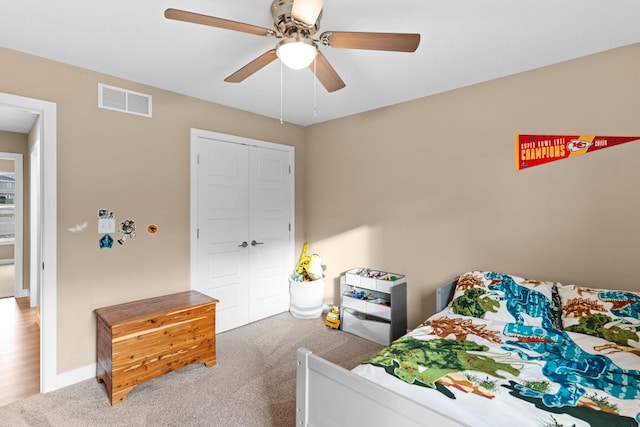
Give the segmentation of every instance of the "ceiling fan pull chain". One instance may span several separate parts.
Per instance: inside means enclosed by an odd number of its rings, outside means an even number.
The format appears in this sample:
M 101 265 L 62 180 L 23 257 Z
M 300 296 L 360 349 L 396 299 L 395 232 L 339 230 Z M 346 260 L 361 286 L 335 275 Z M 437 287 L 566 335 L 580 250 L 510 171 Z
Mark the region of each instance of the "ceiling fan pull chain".
M 313 93 L 314 97 L 313 106 L 313 113 L 314 117 L 317 117 L 317 89 L 316 91 L 317 85 L 317 58 L 316 60 L 317 56 L 316 54 L 313 61 L 314 65 L 313 80 Z
M 280 123 L 282 126 L 283 122 L 283 64 L 281 60 L 280 62 Z

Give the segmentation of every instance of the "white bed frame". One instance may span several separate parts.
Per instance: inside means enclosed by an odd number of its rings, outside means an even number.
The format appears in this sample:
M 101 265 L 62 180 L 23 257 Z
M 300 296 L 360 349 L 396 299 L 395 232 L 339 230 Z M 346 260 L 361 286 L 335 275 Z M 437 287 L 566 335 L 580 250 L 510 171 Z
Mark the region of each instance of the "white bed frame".
M 296 426 L 311 427 L 356 427 L 360 426 L 383 427 L 397 426 L 410 427 L 417 426 L 458 427 L 463 425 L 441 413 L 435 408 L 429 408 L 396 393 L 350 371 L 317 356 L 307 349 L 299 348 L 297 355 Z M 439 312 L 446 306 L 452 294 L 457 280 L 437 289 L 436 298 L 436 308 Z

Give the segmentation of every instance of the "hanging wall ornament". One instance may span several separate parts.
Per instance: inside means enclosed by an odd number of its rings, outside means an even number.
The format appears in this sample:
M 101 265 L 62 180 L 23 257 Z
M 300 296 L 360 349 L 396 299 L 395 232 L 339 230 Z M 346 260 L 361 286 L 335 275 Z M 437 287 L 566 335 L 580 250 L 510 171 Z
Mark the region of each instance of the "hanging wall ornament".
M 127 238 L 132 238 L 136 237 L 135 225 L 135 221 L 130 219 L 124 221 L 120 224 L 120 228 L 118 231 L 122 234 L 122 238 L 118 239 L 118 243 L 122 245 L 124 244 Z

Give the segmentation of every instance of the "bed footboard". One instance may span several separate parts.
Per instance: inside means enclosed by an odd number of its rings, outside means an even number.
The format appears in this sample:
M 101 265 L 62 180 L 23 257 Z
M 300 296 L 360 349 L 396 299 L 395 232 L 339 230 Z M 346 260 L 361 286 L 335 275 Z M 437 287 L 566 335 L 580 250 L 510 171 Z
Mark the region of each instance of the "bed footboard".
M 297 350 L 296 427 L 379 426 L 421 426 L 456 427 L 461 425 L 449 418 L 410 399 L 406 398 L 313 354 L 309 350 L 302 348 Z

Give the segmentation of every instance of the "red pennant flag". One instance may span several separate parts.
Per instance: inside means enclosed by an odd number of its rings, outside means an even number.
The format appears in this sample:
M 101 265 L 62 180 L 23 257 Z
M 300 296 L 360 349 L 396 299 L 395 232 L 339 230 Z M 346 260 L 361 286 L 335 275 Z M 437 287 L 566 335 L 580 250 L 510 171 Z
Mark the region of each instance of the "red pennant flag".
M 524 135 L 518 134 L 515 138 L 515 164 L 516 170 L 519 170 L 595 151 L 629 142 L 640 140 L 640 136 L 592 136 L 570 135 Z

